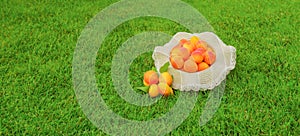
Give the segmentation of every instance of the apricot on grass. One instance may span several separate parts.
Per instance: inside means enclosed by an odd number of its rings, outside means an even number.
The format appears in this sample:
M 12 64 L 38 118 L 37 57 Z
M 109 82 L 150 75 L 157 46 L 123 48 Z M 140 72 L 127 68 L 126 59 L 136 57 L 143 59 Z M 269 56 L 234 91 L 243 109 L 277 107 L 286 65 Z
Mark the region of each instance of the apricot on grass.
M 174 94 L 172 89 L 168 84 L 161 82 L 163 83 L 159 83 L 158 86 L 158 90 L 161 95 L 166 96 L 164 97 L 171 95 L 169 94 Z
M 198 67 L 196 62 L 192 59 L 188 59 L 188 60 L 184 62 L 183 70 L 186 72 L 193 73 L 193 72 L 197 72 L 198 71 Z
M 143 82 L 145 86 L 148 86 L 153 84 L 157 84 L 159 80 L 158 74 L 154 71 L 152 70 L 150 70 L 144 73 L 144 77 Z
M 173 80 L 171 75 L 167 72 L 164 72 L 160 74 L 159 79 L 159 83 L 165 83 L 170 86 L 172 84 Z
M 158 96 L 159 94 L 158 85 L 156 84 L 152 84 L 149 89 L 149 93 L 148 91 L 150 97 L 152 97 L 153 98 Z
M 163 95 L 163 96 L 168 97 L 166 96 L 174 95 L 173 89 L 169 86 L 167 86 L 167 89 Z
M 202 62 L 198 64 L 198 71 L 201 71 L 206 69 L 210 67 L 209 66 L 207 63 L 203 62 Z

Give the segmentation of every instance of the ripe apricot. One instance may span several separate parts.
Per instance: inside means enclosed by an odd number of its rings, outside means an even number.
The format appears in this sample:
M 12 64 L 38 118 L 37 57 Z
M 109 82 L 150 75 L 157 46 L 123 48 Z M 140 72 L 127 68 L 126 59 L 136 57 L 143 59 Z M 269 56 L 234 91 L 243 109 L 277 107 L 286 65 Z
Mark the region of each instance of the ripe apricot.
M 197 72 L 198 68 L 197 64 L 196 63 L 193 59 L 188 59 L 188 60 L 184 62 L 183 70 L 186 72 L 191 72 L 189 73 Z
M 198 63 L 198 71 L 201 71 L 206 69 L 210 67 L 209 66 L 207 63 L 203 62 L 202 61 L 199 65 Z
M 148 91 L 149 96 L 153 98 L 158 96 L 159 94 L 158 85 L 156 84 L 152 84 L 149 89 L 149 93 Z
M 158 84 L 158 91 L 161 95 L 165 95 L 164 94 L 167 90 L 168 89 L 168 85 L 166 83 L 162 82 L 161 82 L 159 83 Z
M 174 91 L 173 91 L 172 87 L 169 86 L 169 91 L 171 95 L 174 95 Z
M 158 89 L 160 94 L 166 97 L 170 95 L 171 93 L 173 95 L 174 94 L 172 89 L 168 84 L 164 83 L 159 83 L 158 85 Z
M 181 39 L 179 43 L 181 45 L 182 45 L 188 42 L 188 40 L 186 39 Z
M 171 52 L 171 56 L 182 56 L 183 59 L 186 60 L 189 58 L 190 54 L 187 48 L 181 47 L 177 47 L 179 48 L 174 48 Z
M 201 52 L 197 51 L 194 51 L 191 55 L 192 58 L 197 64 L 202 62 L 203 61 L 203 57 Z
M 206 49 L 202 48 L 198 48 L 193 52 L 198 52 L 203 56 L 206 51 Z
M 171 53 L 175 50 L 176 50 L 181 47 L 183 46 L 179 44 L 175 46 L 174 46 L 171 51 Z
M 211 65 L 215 62 L 216 58 L 216 56 L 214 52 L 212 51 L 206 51 L 204 54 L 204 62 L 208 63 L 207 64 Z
M 190 42 L 191 40 L 191 44 L 196 45 L 198 43 L 199 39 L 197 36 L 192 36 Z
M 143 82 L 145 86 L 148 86 L 153 84 L 157 84 L 159 79 L 158 75 L 155 71 L 151 70 L 149 71 L 148 71 L 144 73 L 144 77 Z
M 201 40 L 200 40 L 195 44 L 196 48 L 202 48 L 207 49 L 208 46 L 206 42 Z
M 163 95 L 165 97 L 167 97 L 171 95 L 174 95 L 173 89 L 169 86 L 167 86 L 167 89 Z
M 189 42 L 184 44 L 183 43 L 182 47 L 186 48 L 189 52 L 190 55 L 195 49 L 194 45 Z
M 160 74 L 159 79 L 159 83 L 168 83 L 166 84 L 170 86 L 172 84 L 173 80 L 171 75 L 167 72 L 164 72 Z
M 170 58 L 170 62 L 172 66 L 176 69 L 181 69 L 183 67 L 184 63 L 184 58 L 183 60 L 182 56 L 171 56 Z

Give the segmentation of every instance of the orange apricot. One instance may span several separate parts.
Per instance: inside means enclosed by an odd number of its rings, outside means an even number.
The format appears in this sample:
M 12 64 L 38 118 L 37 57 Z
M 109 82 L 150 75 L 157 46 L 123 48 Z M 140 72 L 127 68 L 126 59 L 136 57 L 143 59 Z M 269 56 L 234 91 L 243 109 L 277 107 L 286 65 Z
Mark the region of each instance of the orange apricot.
M 197 72 L 198 68 L 197 63 L 192 59 L 188 59 L 188 60 L 184 62 L 183 70 L 186 72 L 193 73 L 193 72 Z
M 148 91 L 149 96 L 153 98 L 158 96 L 159 94 L 158 85 L 156 84 L 152 84 L 149 89 L 149 93 Z
M 207 49 L 208 46 L 206 42 L 202 40 L 199 41 L 195 44 L 196 48 L 202 48 Z
M 199 39 L 197 36 L 192 36 L 190 42 L 191 40 L 191 44 L 196 45 L 198 43 Z
M 189 54 L 193 52 L 195 49 L 194 45 L 189 42 L 184 44 L 181 46 L 185 48 L 189 51 Z
M 167 84 L 163 82 L 159 82 L 158 85 L 158 90 L 161 95 L 165 95 L 164 94 L 168 88 L 167 87 L 168 85 Z
M 197 64 L 202 62 L 203 61 L 203 57 L 202 53 L 198 51 L 194 51 L 191 55 L 192 58 Z
M 159 79 L 159 83 L 168 83 L 166 84 L 170 86 L 172 84 L 173 80 L 171 75 L 167 72 L 164 72 L 160 74 Z
M 184 63 L 184 58 L 183 60 L 182 56 L 171 56 L 170 58 L 170 62 L 172 66 L 176 69 L 181 69 L 183 67 Z
M 208 63 L 207 64 L 211 65 L 215 62 L 216 58 L 216 56 L 214 52 L 212 51 L 206 51 L 204 54 L 204 62 Z
M 206 49 L 202 48 L 198 48 L 193 52 L 198 52 L 202 55 L 204 55 L 204 54 L 206 51 Z
M 168 84 L 164 83 L 159 83 L 158 86 L 158 90 L 160 94 L 166 97 L 170 95 L 170 94 L 174 94 L 172 89 Z
M 175 50 L 176 50 L 181 47 L 183 46 L 179 44 L 175 46 L 174 46 L 171 51 L 171 53 Z
M 172 95 L 174 95 L 174 91 L 173 91 L 172 87 L 169 86 L 169 93 Z
M 179 43 L 181 45 L 182 45 L 188 42 L 188 40 L 186 39 L 181 39 Z
M 176 48 L 171 51 L 171 56 L 182 56 L 183 59 L 186 60 L 189 58 L 190 54 L 187 48 L 181 47 L 177 48 Z
M 171 96 L 169 95 L 174 95 L 173 89 L 169 86 L 167 86 L 167 90 L 164 92 L 163 96 L 166 97 Z
M 203 62 L 202 61 L 199 65 L 198 63 L 198 71 L 201 71 L 206 69 L 210 67 L 209 66 L 207 63 Z
M 144 73 L 144 77 L 143 82 L 145 86 L 148 86 L 153 84 L 157 84 L 159 79 L 158 75 L 155 71 L 151 70 L 148 71 Z

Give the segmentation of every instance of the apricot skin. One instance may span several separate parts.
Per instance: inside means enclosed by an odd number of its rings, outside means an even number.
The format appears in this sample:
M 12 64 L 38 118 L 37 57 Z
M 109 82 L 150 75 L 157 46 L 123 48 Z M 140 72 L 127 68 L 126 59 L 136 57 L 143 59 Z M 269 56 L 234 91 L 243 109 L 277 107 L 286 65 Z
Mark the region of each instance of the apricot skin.
M 144 77 L 143 82 L 145 86 L 148 86 L 153 84 L 157 84 L 159 79 L 158 75 L 155 71 L 151 70 L 149 71 L 148 71 L 144 73 Z
M 208 51 L 204 53 L 204 62 L 205 62 L 209 65 L 211 65 L 215 62 L 216 58 L 215 52 L 214 54 L 213 51 Z
M 165 83 L 159 83 L 158 86 L 158 90 L 160 94 L 166 97 L 170 95 L 171 93 L 173 95 L 174 94 L 172 88 L 170 86 Z
M 170 62 L 172 66 L 176 69 L 182 69 L 182 68 L 184 64 L 184 59 L 180 56 L 171 56 L 170 58 Z
M 158 85 L 156 84 L 152 84 L 149 89 L 149 93 L 148 91 L 149 96 L 153 98 L 158 96 L 159 94 Z
M 190 39 L 191 43 L 191 44 L 195 45 L 199 42 L 199 38 L 196 36 L 191 37 L 191 41 Z
M 182 47 L 186 48 L 189 52 L 190 55 L 195 49 L 194 45 L 189 42 L 184 44 L 183 43 Z
M 189 50 L 187 48 L 183 47 L 177 47 L 179 48 L 174 48 L 171 52 L 171 56 L 182 56 L 183 59 L 186 60 L 189 58 L 190 54 Z
M 195 52 L 200 52 L 198 53 L 202 54 L 202 57 L 206 51 L 207 50 L 203 48 L 199 48 L 194 51 Z
M 188 42 L 188 40 L 186 39 L 181 39 L 179 44 L 182 45 Z
M 160 82 L 164 83 L 168 83 L 166 84 L 170 86 L 172 84 L 173 80 L 171 75 L 167 72 L 165 72 L 161 73 L 161 75 L 159 77 L 159 82 L 162 83 Z
M 208 47 L 206 42 L 201 40 L 199 41 L 195 44 L 196 48 L 202 48 L 207 49 Z
M 203 57 L 201 52 L 196 52 L 194 51 L 191 55 L 191 56 L 196 63 L 198 64 L 202 62 L 203 61 Z
M 188 59 L 188 60 L 184 62 L 183 70 L 186 72 L 193 73 L 193 72 L 197 72 L 198 68 L 198 67 L 196 63 L 196 62 L 191 59 Z
M 209 66 L 207 63 L 203 62 L 202 61 L 199 65 L 198 63 L 198 71 L 202 71 L 210 67 Z

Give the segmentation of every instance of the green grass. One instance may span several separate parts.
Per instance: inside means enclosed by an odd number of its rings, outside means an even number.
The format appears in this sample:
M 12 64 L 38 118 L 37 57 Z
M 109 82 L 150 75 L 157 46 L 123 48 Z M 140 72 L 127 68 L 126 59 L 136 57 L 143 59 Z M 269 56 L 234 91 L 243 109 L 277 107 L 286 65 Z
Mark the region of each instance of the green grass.
M 217 35 L 227 44 L 235 46 L 237 50 L 237 62 L 236 67 L 227 77 L 226 89 L 220 107 L 212 119 L 203 127 L 198 126 L 199 117 L 206 100 L 208 93 L 199 93 L 197 104 L 191 114 L 179 127 L 172 131 L 169 135 L 185 135 L 194 133 L 200 135 L 299 135 L 300 131 L 300 96 L 299 92 L 300 70 L 300 39 L 299 35 L 300 19 L 300 2 L 295 0 L 291 1 L 240 1 L 236 0 L 226 1 L 210 1 L 196 2 L 189 0 L 184 0 L 203 14 L 213 27 Z M 77 40 L 85 26 L 98 12 L 116 1 L 102 0 L 97 2 L 91 1 L 45 2 L 14 0 L 16 1 L 1 1 L 0 50 L 0 115 L 1 119 L 0 126 L 0 135 L 13 135 L 21 133 L 25 135 L 32 134 L 52 135 L 57 134 L 76 135 L 105 135 L 105 133 L 95 127 L 87 118 L 77 102 L 72 82 L 72 59 Z M 96 68 L 97 85 L 103 88 L 99 90 L 108 105 L 118 114 L 129 119 L 140 120 L 146 120 L 157 117 L 167 112 L 176 101 L 177 97 L 159 100 L 157 104 L 147 107 L 139 107 L 127 103 L 118 96 L 113 88 L 110 72 L 112 58 L 118 47 L 130 37 L 142 32 L 151 31 L 162 31 L 170 34 L 174 34 L 179 31 L 187 31 L 185 28 L 169 20 L 152 17 L 143 17 L 126 22 L 118 27 L 105 39 L 104 43 L 111 46 L 101 46 L 98 52 Z M 150 69 L 153 65 L 150 52 L 140 56 L 131 64 L 130 71 L 130 82 L 133 87 L 140 86 L 143 72 Z M 146 110 L 151 108 L 150 112 Z

